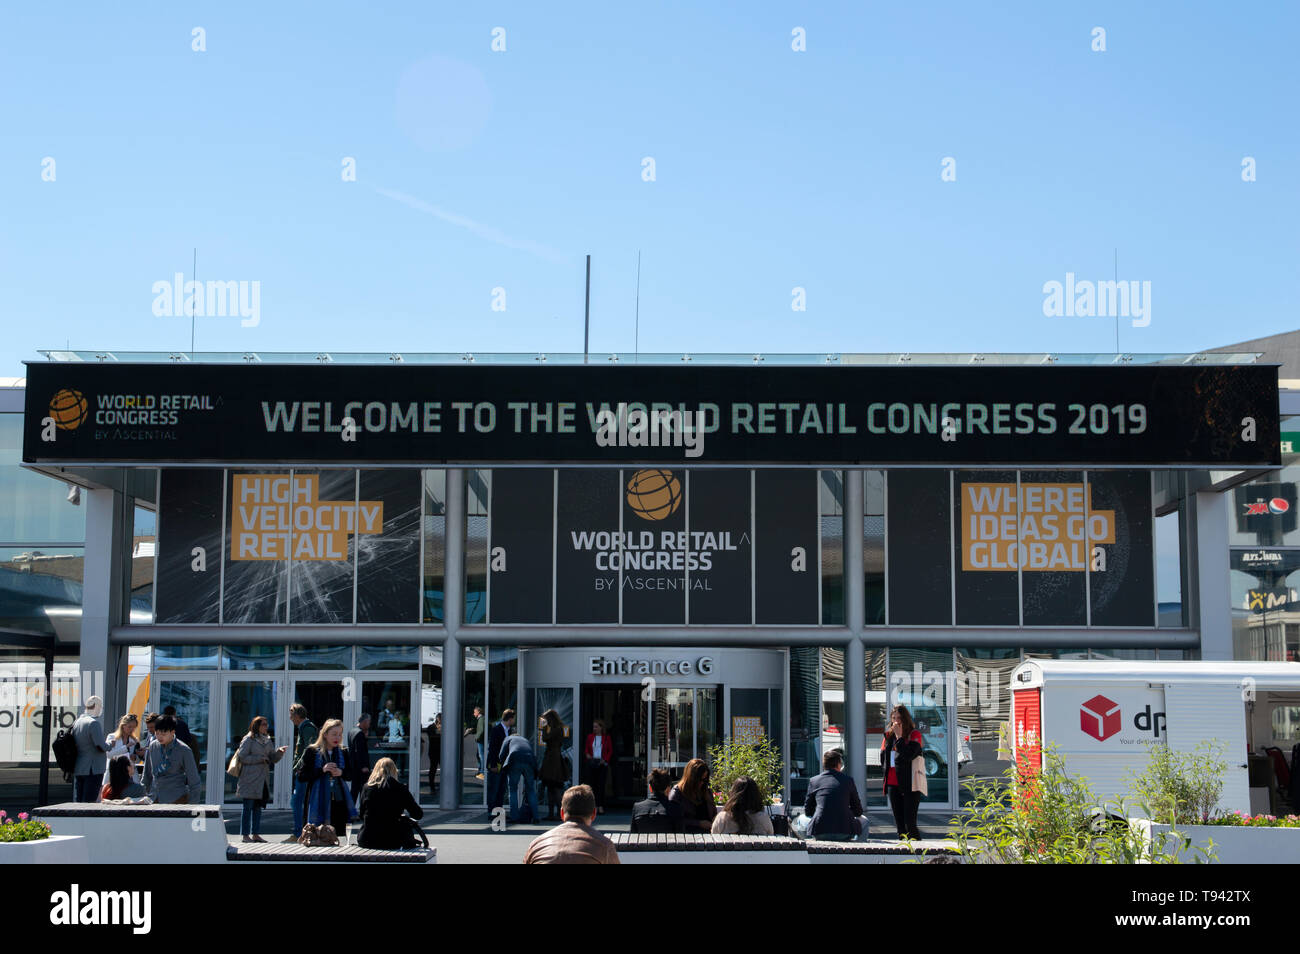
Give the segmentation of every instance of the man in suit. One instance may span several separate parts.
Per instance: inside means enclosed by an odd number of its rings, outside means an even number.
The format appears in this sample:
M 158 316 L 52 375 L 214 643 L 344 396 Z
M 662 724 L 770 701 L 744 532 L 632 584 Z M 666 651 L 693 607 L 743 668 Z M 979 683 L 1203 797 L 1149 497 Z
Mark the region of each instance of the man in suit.
M 367 713 L 362 713 L 355 728 L 349 735 L 347 745 L 353 757 L 353 776 L 351 784 L 351 792 L 354 803 L 356 803 L 373 767 L 371 763 L 368 747 L 368 733 L 372 717 Z
M 513 735 L 505 738 L 500 750 L 501 774 L 509 788 L 510 815 L 508 820 L 514 823 L 538 821 L 539 811 L 536 781 L 537 764 L 535 754 L 529 740 L 522 735 Z M 520 816 L 518 802 L 518 789 L 521 781 L 524 787 L 529 814 L 527 820 Z
M 98 696 L 89 696 L 83 714 L 74 721 L 71 731 L 77 745 L 77 755 L 74 773 L 74 802 L 97 802 L 107 761 L 106 757 L 107 749 L 105 732 L 99 718 L 102 713 L 102 699 Z
M 661 768 L 655 768 L 650 774 L 648 782 L 650 793 L 648 798 L 634 804 L 631 822 L 631 833 L 682 833 L 684 829 L 682 817 L 681 803 L 668 799 L 667 793 L 672 781 L 671 773 Z
M 515 721 L 515 710 L 507 709 L 503 713 L 500 721 L 492 725 L 488 733 L 486 757 L 487 779 L 487 806 L 490 811 L 502 805 L 505 793 L 504 777 L 501 771 L 501 749 L 506 739 L 510 734 Z
M 860 817 L 863 811 L 854 781 L 842 772 L 843 760 L 841 749 L 828 750 L 823 757 L 823 772 L 810 780 L 804 811 L 812 820 L 809 830 L 810 837 L 820 840 L 846 841 L 864 832 Z

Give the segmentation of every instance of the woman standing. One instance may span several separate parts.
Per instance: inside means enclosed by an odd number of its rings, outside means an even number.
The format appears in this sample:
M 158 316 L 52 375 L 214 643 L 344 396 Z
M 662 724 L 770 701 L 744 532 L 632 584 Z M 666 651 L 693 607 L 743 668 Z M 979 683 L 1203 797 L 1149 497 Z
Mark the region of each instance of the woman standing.
M 723 810 L 716 815 L 711 827 L 711 833 L 718 834 L 774 835 L 774 828 L 771 819 L 765 810 L 758 784 L 749 776 L 740 776 L 733 783 L 728 800 Z
M 442 715 L 440 711 L 435 717 L 433 722 L 427 727 L 426 732 L 428 743 L 429 764 L 428 781 L 431 800 L 436 798 L 435 778 L 440 761 L 442 726 Z
M 539 721 L 541 740 L 544 751 L 539 770 L 539 776 L 546 790 L 548 806 L 548 821 L 558 819 L 562 795 L 570 780 L 564 771 L 562 748 L 564 737 L 564 726 L 557 712 L 553 708 L 545 711 Z
M 886 766 L 884 785 L 894 816 L 899 840 L 908 837 L 918 841 L 922 838 L 916 821 L 922 792 L 914 790 L 912 785 L 913 761 L 922 756 L 923 737 L 916 728 L 907 707 L 899 704 L 891 711 L 889 727 L 885 731 L 881 746 L 882 764 Z
M 143 757 L 140 740 L 136 736 L 138 725 L 138 717 L 128 712 L 119 721 L 116 731 L 106 738 L 105 745 L 107 752 L 107 759 L 101 785 L 109 785 L 109 769 L 114 758 L 125 755 L 133 767 L 140 763 Z
M 585 756 L 592 788 L 596 798 L 597 814 L 604 814 L 605 789 L 607 774 L 612 755 L 612 740 L 605 732 L 605 726 L 602 720 L 596 719 L 593 723 L 592 732 L 587 736 L 585 746 Z
M 348 822 L 357 818 L 358 814 L 351 796 L 349 783 L 354 770 L 350 753 L 342 744 L 343 724 L 340 719 L 329 719 L 325 723 L 316 742 L 305 751 L 303 759 L 302 777 L 309 787 L 306 797 L 308 823 L 317 825 L 328 824 L 332 826 L 341 844 L 346 843 L 346 827 Z
M 671 790 L 669 800 L 681 805 L 685 833 L 710 833 L 717 811 L 711 786 L 710 770 L 702 758 L 692 758 L 685 766 L 683 777 Z
M 412 849 L 417 847 L 415 833 L 403 818 L 404 811 L 417 820 L 422 818 L 423 811 L 406 786 L 399 781 L 396 763 L 392 758 L 380 758 L 360 792 L 358 807 L 361 823 L 357 842 L 360 847 L 379 849 Z
M 240 742 L 237 752 L 237 758 L 241 767 L 236 786 L 236 796 L 242 800 L 243 808 L 241 818 L 240 831 L 243 842 L 263 842 L 260 832 L 261 811 L 270 799 L 269 786 L 270 768 L 286 754 L 287 746 L 276 748 L 269 734 L 269 723 L 265 717 L 258 716 L 251 721 L 247 734 Z

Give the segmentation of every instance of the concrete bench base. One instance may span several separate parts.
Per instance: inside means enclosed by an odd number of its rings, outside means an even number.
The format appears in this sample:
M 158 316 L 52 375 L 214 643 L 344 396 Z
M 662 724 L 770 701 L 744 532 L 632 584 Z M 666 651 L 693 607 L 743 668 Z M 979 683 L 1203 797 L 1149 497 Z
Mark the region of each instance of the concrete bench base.
M 708 835 L 610 833 L 610 837 L 618 851 L 621 864 L 797 864 L 892 864 L 919 858 L 917 853 L 897 842 L 876 841 L 856 842 L 822 842 L 779 836 Z M 933 856 L 955 857 L 956 853 L 950 843 L 935 842 L 921 846 L 921 861 Z
M 93 864 L 225 864 L 227 842 L 225 824 L 218 805 L 115 805 L 99 803 L 61 803 L 32 809 L 31 816 L 48 823 L 56 835 L 79 835 L 85 839 L 88 863 Z
M 48 838 L 27 842 L 0 842 L 0 866 L 12 864 L 88 864 L 88 850 L 85 838 L 77 835 L 56 834 Z

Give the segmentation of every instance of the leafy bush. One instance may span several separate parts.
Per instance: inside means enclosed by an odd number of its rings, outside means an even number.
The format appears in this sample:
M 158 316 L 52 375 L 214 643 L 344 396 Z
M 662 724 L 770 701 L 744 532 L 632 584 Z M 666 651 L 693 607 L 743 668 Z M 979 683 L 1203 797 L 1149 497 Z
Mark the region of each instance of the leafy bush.
M 1289 815 L 1281 817 L 1263 814 L 1251 816 L 1241 812 L 1238 811 L 1210 819 L 1205 823 L 1211 825 L 1237 827 L 1267 827 L 1300 828 L 1300 815 Z
M 748 776 L 756 782 L 765 804 L 770 804 L 782 795 L 783 789 L 782 783 L 783 761 L 780 748 L 765 736 L 759 743 L 736 742 L 729 738 L 719 745 L 711 746 L 708 751 L 712 787 L 724 802 L 734 781 L 741 776 Z
M 1142 805 L 1153 822 L 1176 825 L 1205 824 L 1209 821 L 1222 794 L 1227 767 L 1222 746 L 1208 739 L 1191 752 L 1177 752 L 1160 742 L 1148 742 L 1148 765 L 1141 774 L 1129 778 L 1137 802 Z
M 1214 856 L 1195 847 L 1176 830 L 1153 836 L 1144 826 L 1130 825 L 1123 802 L 1101 807 L 1086 779 L 1067 774 L 1060 752 L 1049 746 L 1043 753 L 1043 769 L 1035 771 L 1014 764 L 1005 772 L 1006 784 L 990 780 L 973 780 L 968 783 L 974 798 L 966 813 L 954 819 L 949 834 L 966 863 L 1093 864 L 1177 863 L 1180 850 L 1200 861 Z
M 16 819 L 10 819 L 4 811 L 0 809 L 0 842 L 25 842 L 46 839 L 51 837 L 52 832 L 49 826 L 42 821 L 30 819 L 27 813 L 20 813 Z

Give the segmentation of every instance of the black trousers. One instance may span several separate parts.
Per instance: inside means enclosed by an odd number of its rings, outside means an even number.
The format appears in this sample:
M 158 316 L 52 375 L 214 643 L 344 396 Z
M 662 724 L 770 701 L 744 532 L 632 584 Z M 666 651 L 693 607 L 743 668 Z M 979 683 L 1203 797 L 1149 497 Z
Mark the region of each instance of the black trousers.
M 590 783 L 595 795 L 596 806 L 603 809 L 605 802 L 605 788 L 608 765 L 601 760 L 591 759 L 587 761 Z
M 900 839 L 907 836 L 915 840 L 921 840 L 922 836 L 917 823 L 917 817 L 921 796 L 919 792 L 911 791 L 905 793 L 897 786 L 889 786 L 888 790 L 890 802 L 896 825 L 897 832 Z

